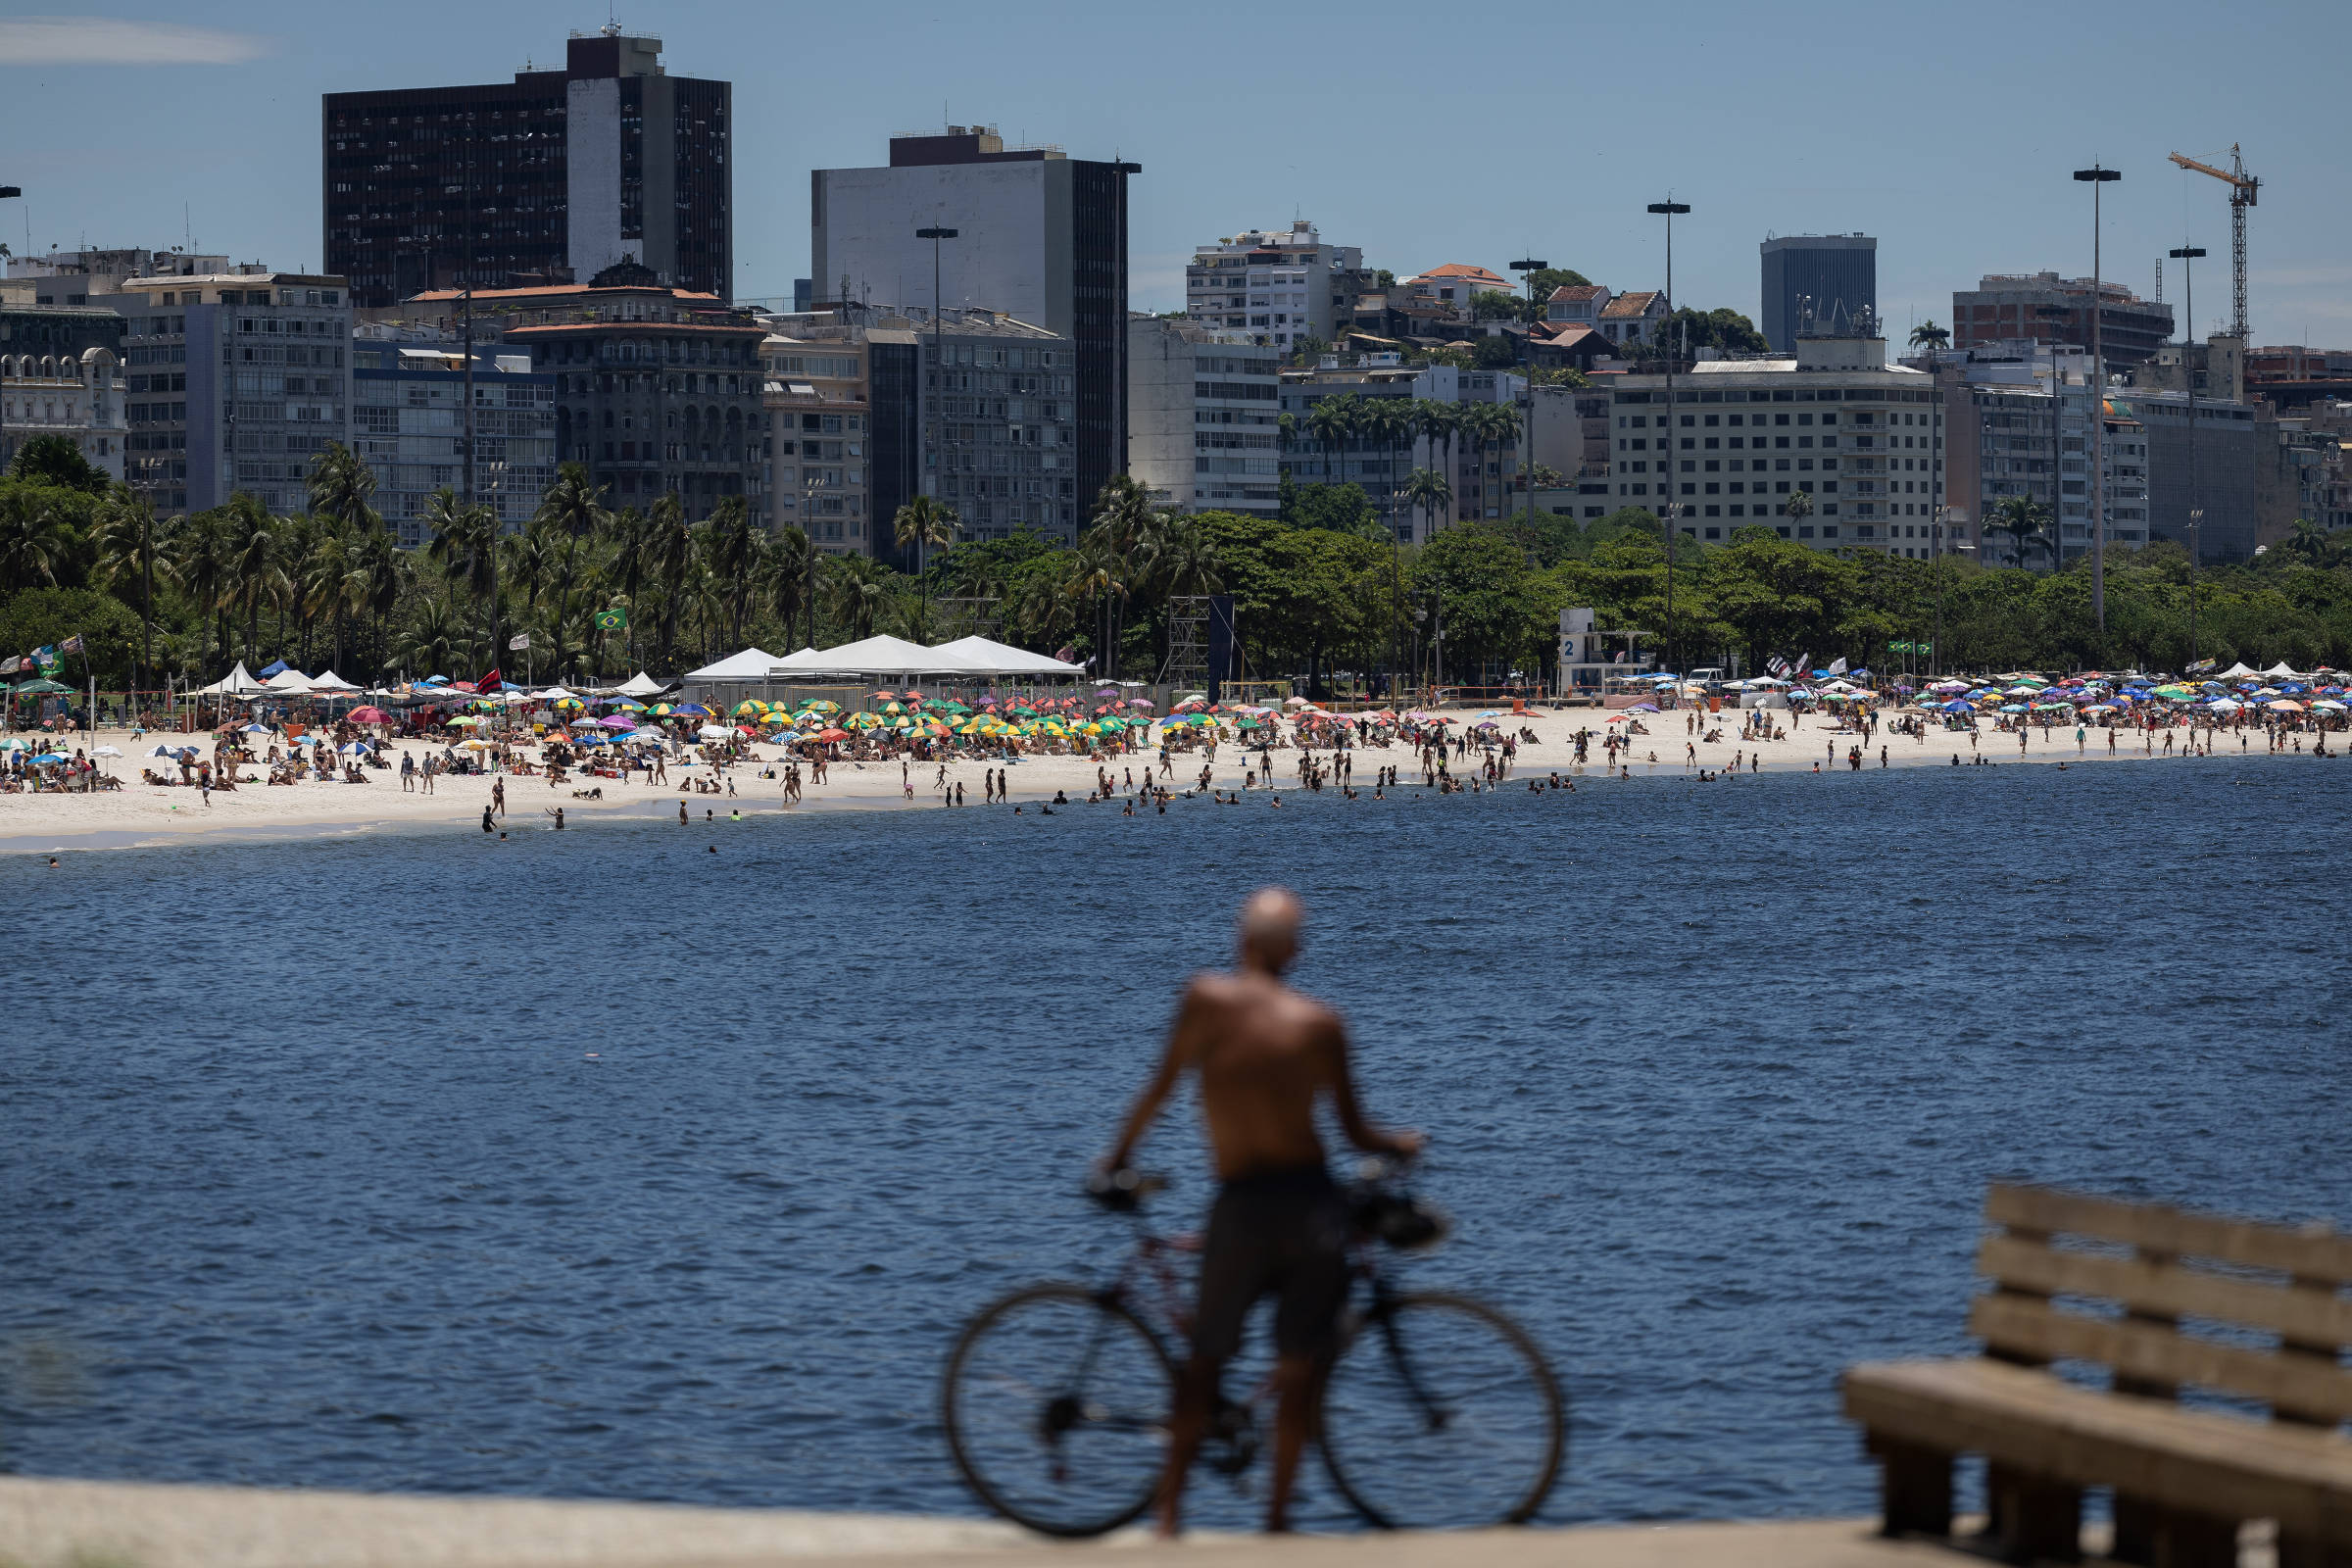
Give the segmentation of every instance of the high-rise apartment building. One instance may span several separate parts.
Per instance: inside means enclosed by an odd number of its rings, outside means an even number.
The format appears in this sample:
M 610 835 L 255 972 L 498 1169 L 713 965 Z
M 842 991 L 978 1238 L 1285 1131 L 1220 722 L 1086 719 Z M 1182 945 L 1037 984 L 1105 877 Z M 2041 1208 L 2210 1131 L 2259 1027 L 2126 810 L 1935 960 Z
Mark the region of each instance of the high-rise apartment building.
M 1841 235 L 1797 235 L 1769 238 L 1761 243 L 1763 335 L 1776 351 L 1791 352 L 1798 332 L 1849 332 L 1876 320 L 1876 238 L 1857 233 Z
M 1625 374 L 1612 383 L 1613 480 L 1619 504 L 1660 512 L 1673 504 L 1675 528 L 1704 542 L 1724 542 L 1744 525 L 1761 525 L 1821 550 L 1849 546 L 1921 559 L 1934 553 L 1943 487 L 1943 414 L 1935 379 L 1919 370 L 1887 364 L 1884 338 L 1804 337 L 1793 356 L 1699 361 L 1668 385 L 1663 373 Z M 1788 515 L 1788 498 L 1801 491 L 1814 503 L 1805 516 Z
M 2092 335 L 2092 280 L 2086 277 L 2063 278 L 2053 271 L 2031 274 L 1984 274 L 1977 289 L 1953 292 L 1952 348 L 1961 349 L 2024 340 L 2090 347 Z M 2150 361 L 2174 333 L 2173 306 L 2141 299 L 2124 285 L 2107 279 L 2099 285 L 2100 345 L 2110 374 L 2123 371 Z
M 432 495 L 443 487 L 463 493 L 465 451 L 466 350 L 461 342 L 438 330 L 366 321 L 357 328 L 353 345 L 352 448 L 377 478 L 374 506 L 403 548 L 418 548 L 430 540 L 425 518 Z M 480 343 L 475 348 L 472 374 L 475 501 L 497 514 L 505 531 L 516 531 L 534 514 L 557 473 L 555 376 L 532 368 L 530 357 Z
M 927 317 L 935 292 L 943 308 L 995 312 L 1030 330 L 1067 338 L 1074 363 L 1055 371 L 1069 377 L 1075 465 L 1068 476 L 1081 514 L 1125 459 L 1127 379 L 1127 180 L 1139 164 L 1074 160 L 1055 147 L 1006 148 L 993 127 L 949 126 L 943 134 L 893 137 L 885 168 L 816 170 L 811 176 L 812 279 L 818 300 L 891 306 Z M 956 230 L 954 239 L 920 238 L 925 228 Z
M 891 557 L 895 551 L 894 519 L 900 507 L 920 491 L 920 410 L 916 389 L 916 332 L 902 316 L 852 320 L 865 312 L 775 318 L 761 349 L 771 437 L 773 509 L 778 524 L 802 527 L 820 553 Z
M 1441 444 L 1419 434 L 1404 446 L 1392 446 L 1367 434 L 1350 435 L 1334 450 L 1311 435 L 1313 409 L 1327 398 L 1352 396 L 1362 401 L 1434 401 L 1464 411 L 1477 404 L 1521 405 L 1526 395 L 1527 378 L 1506 372 L 1467 370 L 1445 365 L 1405 366 L 1399 353 L 1326 356 L 1315 368 L 1282 371 L 1278 413 L 1292 416 L 1297 435 L 1279 465 L 1295 483 L 1356 483 L 1402 542 L 1423 542 L 1453 520 L 1501 516 L 1519 503 L 1523 446 L 1519 435 L 1496 440 L 1462 431 Z M 1453 516 L 1430 515 L 1402 502 L 1401 489 L 1413 468 L 1435 467 L 1447 477 Z
M 1185 512 L 1227 511 L 1273 517 L 1279 512 L 1280 447 L 1279 416 L 1281 350 L 1247 330 L 1214 329 L 1192 322 L 1137 315 L 1130 319 L 1130 431 L 1127 471 L 1151 491 L 1155 502 Z
M 483 288 L 588 279 L 618 262 L 642 264 L 670 285 L 728 299 L 732 283 L 730 82 L 668 75 L 660 62 L 662 41 L 607 28 L 567 40 L 564 69 L 520 71 L 512 83 L 328 94 L 322 101 L 322 211 L 327 268 L 349 276 L 356 303 L 376 308 L 440 286 Z
M 1287 230 L 1249 231 L 1200 246 L 1187 269 L 1187 318 L 1205 327 L 1246 334 L 1255 342 L 1287 350 L 1308 339 L 1333 343 L 1337 327 L 1349 323 L 1363 280 L 1361 248 L 1326 245 L 1310 220 L 1299 220 Z
M 610 507 L 643 509 L 664 493 L 677 496 L 690 520 L 706 519 L 723 497 L 742 496 L 754 523 L 770 524 L 765 484 L 767 423 L 762 406 L 759 347 L 766 332 L 755 319 L 712 297 L 661 285 L 647 270 L 612 269 L 600 284 L 475 291 L 469 299 L 476 348 L 496 344 L 530 355 L 532 370 L 555 375 L 557 461 L 583 464 Z M 443 339 L 463 339 L 467 299 L 453 291 L 434 291 L 370 315 L 433 332 Z M 477 418 L 477 442 L 492 435 Z
M 159 515 L 206 511 L 243 490 L 281 514 L 304 509 L 311 464 L 328 445 L 348 442 L 352 313 L 345 279 L 338 275 L 280 273 L 256 266 L 225 273 L 128 278 L 121 286 L 130 452 L 124 478 L 148 493 Z

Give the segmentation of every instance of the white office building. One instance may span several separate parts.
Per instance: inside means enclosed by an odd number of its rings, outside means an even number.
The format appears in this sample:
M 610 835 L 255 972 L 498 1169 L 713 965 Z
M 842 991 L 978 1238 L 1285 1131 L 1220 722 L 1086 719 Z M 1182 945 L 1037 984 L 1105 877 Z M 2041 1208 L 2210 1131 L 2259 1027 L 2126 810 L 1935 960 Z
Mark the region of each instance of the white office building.
M 1273 517 L 1279 510 L 1279 418 L 1281 351 L 1242 331 L 1212 329 L 1190 322 L 1137 315 L 1130 318 L 1128 472 L 1151 491 L 1155 502 L 1184 512 L 1228 511 Z
M 1614 504 L 1671 513 L 1677 530 L 1705 542 L 1726 542 L 1740 527 L 1761 525 L 1820 549 L 1851 547 L 1924 558 L 1932 553 L 1943 491 L 1943 404 L 1932 374 L 1887 362 L 1884 338 L 1798 337 L 1793 355 L 1703 360 L 1671 379 L 1659 372 L 1616 377 L 1610 399 Z M 1811 505 L 1790 515 L 1790 497 L 1801 492 Z
M 1201 245 L 1187 268 L 1187 316 L 1190 320 L 1207 327 L 1248 334 L 1254 342 L 1288 351 L 1309 338 L 1329 344 L 1353 311 L 1356 278 L 1362 267 L 1361 248 L 1326 245 L 1310 220 L 1299 220 L 1287 230 L 1252 230 Z

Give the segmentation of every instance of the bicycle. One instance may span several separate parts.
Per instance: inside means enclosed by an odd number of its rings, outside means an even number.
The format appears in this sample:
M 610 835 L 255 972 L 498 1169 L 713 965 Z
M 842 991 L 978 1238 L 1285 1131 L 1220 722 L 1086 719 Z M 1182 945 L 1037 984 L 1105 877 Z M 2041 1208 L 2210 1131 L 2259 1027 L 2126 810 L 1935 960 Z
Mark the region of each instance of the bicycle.
M 1399 1291 L 1379 1264 L 1380 1247 L 1418 1250 L 1443 1239 L 1445 1221 L 1400 1186 L 1396 1168 L 1374 1159 L 1346 1191 L 1353 1219 L 1348 1305 L 1317 1414 L 1314 1447 L 1339 1494 L 1372 1527 L 1428 1529 L 1526 1523 L 1544 1503 L 1565 1462 L 1566 1399 L 1533 1338 L 1500 1311 L 1466 1295 Z M 960 1332 L 943 1375 L 942 1411 L 952 1456 L 963 1480 L 992 1511 L 1046 1536 L 1097 1537 L 1134 1521 L 1155 1497 L 1173 1407 L 1178 1361 L 1191 1322 L 1180 1260 L 1200 1250 L 1198 1236 L 1159 1236 L 1143 1220 L 1144 1202 L 1165 1180 L 1124 1172 L 1089 1195 L 1136 1220 L 1136 1244 L 1106 1285 L 1050 1282 L 1015 1291 L 980 1310 Z M 1256 1458 L 1273 1395 L 1270 1374 L 1240 1401 L 1220 1400 L 1200 1461 L 1241 1487 Z

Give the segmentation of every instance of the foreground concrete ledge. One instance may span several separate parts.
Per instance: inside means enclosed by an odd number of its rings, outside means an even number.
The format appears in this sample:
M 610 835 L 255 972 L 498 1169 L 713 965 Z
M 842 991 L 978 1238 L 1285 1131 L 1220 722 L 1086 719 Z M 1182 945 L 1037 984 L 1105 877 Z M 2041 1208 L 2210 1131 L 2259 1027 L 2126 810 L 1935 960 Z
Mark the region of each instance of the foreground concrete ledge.
M 1440 1559 L 1508 1568 L 1573 1564 L 1585 1568 L 1887 1568 L 1958 1559 L 1942 1547 L 1876 1539 L 1868 1521 L 1689 1524 L 1486 1532 L 1444 1537 L 1373 1534 L 1283 1540 L 1201 1534 L 1173 1546 L 1153 1544 L 1138 1532 L 1083 1545 L 1045 1542 L 998 1522 L 961 1519 L 498 1497 L 393 1495 L 0 1477 L 0 1563 L 9 1568 L 749 1568 L 761 1564 L 872 1568 L 1116 1564 L 1133 1568 L 1163 1559 L 1201 1568 L 1245 1568 L 1261 1563 L 1316 1568 L 1424 1564 Z

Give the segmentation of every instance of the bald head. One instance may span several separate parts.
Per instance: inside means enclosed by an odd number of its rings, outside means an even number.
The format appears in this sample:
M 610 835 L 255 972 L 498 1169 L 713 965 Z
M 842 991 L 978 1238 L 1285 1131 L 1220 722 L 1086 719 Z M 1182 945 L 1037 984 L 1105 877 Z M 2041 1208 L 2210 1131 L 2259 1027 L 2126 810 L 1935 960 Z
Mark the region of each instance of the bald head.
M 1297 956 L 1303 910 L 1297 897 L 1286 889 L 1270 887 L 1257 891 L 1244 904 L 1240 919 L 1240 954 L 1244 965 L 1277 975 L 1284 973 Z

